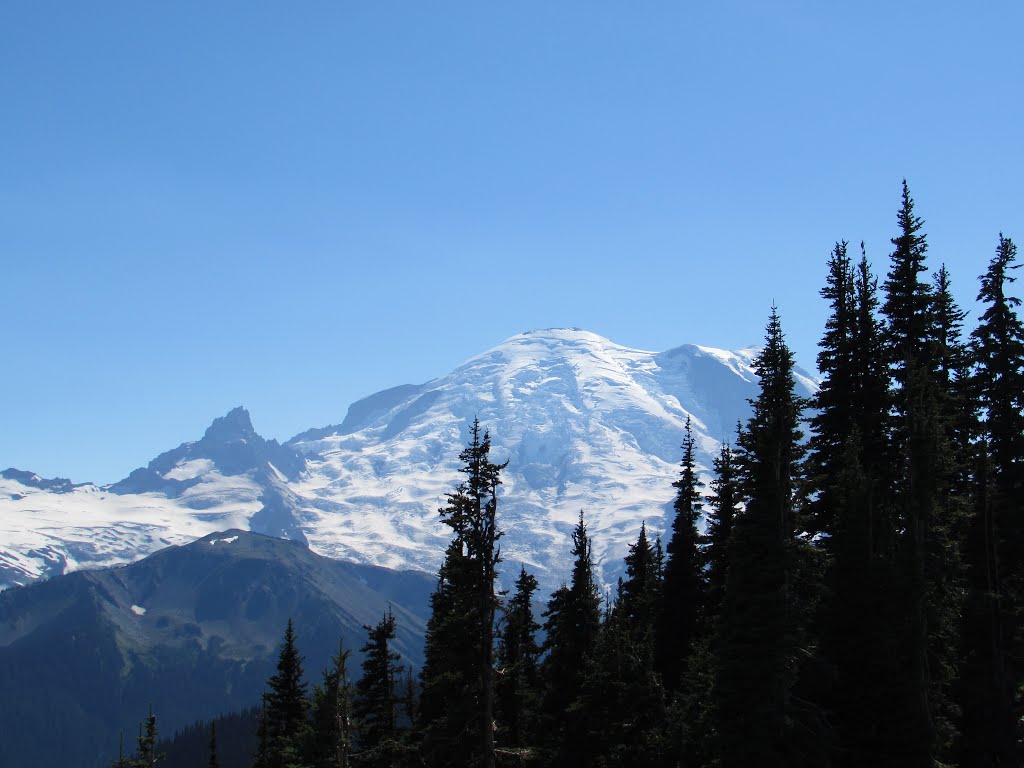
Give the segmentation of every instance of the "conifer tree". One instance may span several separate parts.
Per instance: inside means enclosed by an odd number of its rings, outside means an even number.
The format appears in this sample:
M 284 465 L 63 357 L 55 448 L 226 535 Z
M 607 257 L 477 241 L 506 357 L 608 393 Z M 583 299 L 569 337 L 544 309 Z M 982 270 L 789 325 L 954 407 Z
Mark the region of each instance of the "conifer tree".
M 157 753 L 156 747 L 157 743 L 157 731 L 156 718 L 150 705 L 149 713 L 140 727 L 139 735 L 137 740 L 138 744 L 136 755 L 130 764 L 139 768 L 150 768 L 156 765 L 163 756 Z
M 878 281 L 872 271 L 862 242 L 860 259 L 855 269 L 854 288 L 854 338 L 851 365 L 855 382 L 851 395 L 853 419 L 861 445 L 861 460 L 866 474 L 870 525 L 872 532 L 871 551 L 875 557 L 891 556 L 895 550 L 897 524 L 892 507 L 893 469 L 894 461 L 891 443 L 890 407 L 892 399 L 883 324 L 879 316 Z
M 933 288 L 935 296 L 934 308 L 935 338 L 937 345 L 937 364 L 940 381 L 952 390 L 956 380 L 966 376 L 969 363 L 968 351 L 962 340 L 962 328 L 967 312 L 958 308 L 952 293 L 951 276 L 943 263 L 937 272 L 933 274 Z
M 467 448 L 460 454 L 465 478 L 448 498 L 448 505 L 439 511 L 442 521 L 452 529 L 453 537 L 440 570 L 438 587 L 431 599 L 432 616 L 428 623 L 418 729 L 422 742 L 423 756 L 428 765 L 478 765 L 493 768 L 495 759 L 493 726 L 494 714 L 494 679 L 493 656 L 495 615 L 499 602 L 494 588 L 501 551 L 496 542 L 503 535 L 497 525 L 498 488 L 503 464 L 495 464 L 489 460 L 490 437 L 474 419 Z
M 664 732 L 665 708 L 663 689 L 653 664 L 652 623 L 644 614 L 628 607 L 628 602 L 652 604 L 651 598 L 638 599 L 645 585 L 652 586 L 647 571 L 653 551 L 642 528 L 638 542 L 631 547 L 632 569 L 627 564 L 627 578 L 621 581 L 617 599 L 601 626 L 591 653 L 583 662 L 583 673 L 576 703 L 578 721 L 585 735 L 559 765 L 569 759 L 578 765 L 611 766 L 660 766 L 665 760 Z
M 219 756 L 218 756 L 216 732 L 216 722 L 215 720 L 211 722 L 209 748 L 208 746 L 209 755 L 208 768 L 220 768 Z
M 934 293 L 931 285 L 920 278 L 927 270 L 925 256 L 927 249 L 926 236 L 922 233 L 923 221 L 914 213 L 914 202 L 909 193 L 908 185 L 904 179 L 901 207 L 897 217 L 900 234 L 891 240 L 894 249 L 890 257 L 891 265 L 884 287 L 885 297 L 882 309 L 887 321 L 886 336 L 891 374 L 898 387 L 905 389 L 916 374 L 915 367 L 929 362 L 934 321 Z
M 303 678 L 302 658 L 296 646 L 293 622 L 289 619 L 279 655 L 275 674 L 268 681 L 268 690 L 264 697 L 264 705 L 260 726 L 260 746 L 256 760 L 257 768 L 287 768 L 299 762 L 305 737 L 307 707 L 306 684 Z
M 533 616 L 532 597 L 538 588 L 537 579 L 522 567 L 515 585 L 515 592 L 504 612 L 504 622 L 498 636 L 497 663 L 499 674 L 496 684 L 496 709 L 499 725 L 499 739 L 504 746 L 523 747 L 533 744 L 536 733 L 540 690 L 539 667 L 540 648 L 537 643 L 536 634 L 540 627 Z
M 592 655 L 601 624 L 600 613 L 601 602 L 594 575 L 591 543 L 582 512 L 572 535 L 572 553 L 574 560 L 571 581 L 554 592 L 544 614 L 545 643 L 541 671 L 543 685 L 541 730 L 544 736 L 544 745 L 549 765 L 567 765 L 585 746 L 586 732 L 582 714 L 572 706 L 580 693 L 584 669 L 584 660 Z
M 989 442 L 993 471 L 993 481 L 1003 504 L 1015 498 L 1018 503 L 1009 507 L 1002 521 L 1003 536 L 1007 537 L 1007 564 L 1015 569 L 1015 574 L 1006 576 L 1016 585 L 1024 571 L 1024 558 L 1015 558 L 1023 552 L 1024 530 L 1019 518 L 1024 481 L 1024 325 L 1015 311 L 1022 301 L 1008 293 L 1008 288 L 1016 279 L 1012 272 L 1019 268 L 1016 244 L 1000 235 L 997 251 L 981 281 L 978 300 L 987 306 L 978 326 L 972 333 L 975 389 L 985 414 L 983 428 Z
M 796 570 L 795 498 L 801 452 L 799 422 L 803 401 L 794 393 L 793 358 L 785 343 L 778 315 L 774 307 L 767 327 L 766 344 L 754 363 L 760 382 L 760 394 L 752 403 L 753 414 L 740 438 L 744 453 L 743 482 L 747 502 L 745 512 L 735 519 L 729 545 L 729 565 L 724 600 L 717 627 L 714 670 L 715 751 L 722 768 L 746 766 L 787 766 L 801 763 L 792 729 L 794 672 L 800 634 L 795 617 L 793 578 Z
M 348 768 L 353 750 L 354 730 L 352 711 L 352 687 L 348 678 L 347 663 L 351 652 L 339 642 L 339 649 L 332 662 L 332 666 L 324 671 L 322 684 L 314 689 L 311 705 L 311 735 L 308 753 L 308 761 L 313 768 Z
M 653 550 L 654 554 L 654 571 L 655 579 L 657 583 L 659 591 L 664 589 L 665 561 L 665 554 L 660 535 L 655 538 Z
M 836 526 L 832 518 L 840 507 L 832 497 L 832 485 L 844 465 L 850 436 L 857 432 L 861 443 L 861 456 L 878 500 L 874 514 L 879 515 L 883 509 L 888 468 L 892 461 L 887 428 L 888 412 L 891 401 L 887 355 L 883 347 L 883 329 L 878 316 L 877 280 L 873 275 L 861 242 L 861 260 L 855 266 L 847 254 L 847 243 L 836 243 L 828 263 L 828 277 L 820 295 L 829 301 L 830 311 L 817 360 L 823 380 L 814 399 L 815 413 L 810 420 L 812 433 L 808 461 L 809 486 L 815 491 L 811 506 L 813 530 L 832 534 Z M 877 519 L 870 525 L 877 535 L 887 539 L 893 536 L 894 524 Z M 892 544 L 890 540 L 879 548 L 891 551 Z
M 960 569 L 954 534 L 958 521 L 957 501 L 950 494 L 955 469 L 950 441 L 950 410 L 946 383 L 941 374 L 943 357 L 934 287 L 922 280 L 927 243 L 905 181 L 898 221 L 900 233 L 894 240 L 882 311 L 886 319 L 886 355 L 893 384 L 892 438 L 895 473 L 894 502 L 900 534 L 897 551 L 907 621 L 893 630 L 904 635 L 903 646 L 907 649 L 905 690 L 898 707 L 905 715 L 893 725 L 903 736 L 903 753 L 895 756 L 909 764 L 929 764 L 946 756 L 951 745 L 953 712 L 950 691 L 953 680 Z
M 856 422 L 854 397 L 857 375 L 852 361 L 856 335 L 855 285 L 854 270 L 847 252 L 847 242 L 843 241 L 836 244 L 829 258 L 826 284 L 820 293 L 829 303 L 830 310 L 816 363 L 823 378 L 815 398 L 815 411 L 810 421 L 812 433 L 809 443 L 811 451 L 807 460 L 809 483 L 815 492 L 810 504 L 813 531 L 833 533 L 833 518 L 837 511 L 834 483 L 839 470 L 846 458 L 847 440 L 852 433 Z
M 396 623 L 390 608 L 375 627 L 364 627 L 368 633 L 368 640 L 360 650 L 364 655 L 361 678 L 357 683 L 354 704 L 354 714 L 358 724 L 360 753 L 358 763 L 362 765 L 388 765 L 392 761 L 396 746 L 398 709 L 397 683 L 402 670 L 398 662 L 401 655 L 391 650 L 391 642 L 396 638 Z
M 1016 313 L 1021 301 L 1008 293 L 1017 265 L 1015 243 L 1000 234 L 996 252 L 981 280 L 978 299 L 986 308 L 971 336 L 974 368 L 969 387 L 984 417 L 979 429 L 980 444 L 976 457 L 975 491 L 965 553 L 968 566 L 969 588 L 965 616 L 963 688 L 964 711 L 961 762 L 964 766 L 1014 765 L 1022 763 L 1018 694 L 1023 683 L 1020 606 L 1024 597 L 1024 487 L 1024 325 Z
M 729 443 L 723 443 L 718 456 L 714 459 L 713 468 L 715 475 L 710 487 L 714 494 L 704 497 L 708 508 L 705 542 L 704 558 L 708 588 L 705 607 L 705 619 L 710 633 L 719 613 L 724 594 L 728 569 L 728 544 L 740 499 L 737 472 L 732 448 Z
M 584 700 L 598 705 L 604 712 L 604 720 L 590 712 L 591 747 L 601 743 L 622 746 L 641 765 L 662 754 L 662 734 L 665 711 L 663 686 L 655 664 L 655 644 L 657 628 L 663 621 L 660 614 L 663 604 L 663 571 L 658 550 L 647 538 L 646 526 L 643 521 L 637 541 L 631 545 L 625 559 L 626 579 L 620 579 L 615 605 L 602 625 L 583 687 Z M 619 695 L 616 703 L 605 700 L 610 695 Z
M 955 517 L 965 517 L 972 499 L 975 445 L 979 432 L 979 417 L 976 394 L 971 391 L 973 386 L 970 370 L 970 352 L 962 337 L 962 328 L 967 312 L 959 308 L 952 294 L 951 277 L 943 264 L 933 276 L 935 299 L 934 310 L 936 357 L 936 372 L 945 429 L 950 452 L 950 503 L 956 507 Z M 951 524 L 950 538 L 957 538 L 960 532 Z
M 707 599 L 707 583 L 698 528 L 703 502 L 701 492 L 703 485 L 697 474 L 695 460 L 695 443 L 688 415 L 684 433 L 682 466 L 679 478 L 673 484 L 677 491 L 674 507 L 675 515 L 672 525 L 672 533 L 667 546 L 657 639 L 657 666 L 666 688 L 672 692 L 678 687 L 680 676 L 699 634 L 704 631 L 703 622 Z
M 941 491 L 934 520 L 928 532 L 926 571 L 930 676 L 940 759 L 947 760 L 951 757 L 957 735 L 957 725 L 962 715 L 955 691 L 961 661 L 959 653 L 966 579 L 963 552 L 963 538 L 973 500 L 973 457 L 978 448 L 971 441 L 978 433 L 978 417 L 969 392 L 968 352 L 961 335 L 962 323 L 967 313 L 959 308 L 953 298 L 949 273 L 943 264 L 933 276 L 933 319 L 934 371 L 937 400 L 936 414 L 941 433 L 935 442 L 935 466 L 940 474 Z
M 629 550 L 625 558 L 626 579 L 620 583 L 617 611 L 631 637 L 639 643 L 649 646 L 652 654 L 656 624 L 661 601 L 662 586 L 660 569 L 655 548 L 648 538 L 645 521 L 642 522 L 637 541 L 629 546 Z
M 737 465 L 732 447 L 724 442 L 713 464 L 715 476 L 711 484 L 713 494 L 703 497 L 708 510 L 706 533 L 701 539 L 700 563 L 705 581 L 700 631 L 691 642 L 685 665 L 681 665 L 679 681 L 669 707 L 666 734 L 666 757 L 671 763 L 686 766 L 703 766 L 712 764 L 711 739 L 714 727 L 711 705 L 714 659 L 712 642 L 725 591 L 729 557 L 729 539 L 741 499 Z
M 475 670 L 472 663 L 473 641 L 466 626 L 473 615 L 472 598 L 464 586 L 471 578 L 472 565 L 467 563 L 462 543 L 456 539 L 450 542 L 440 569 L 437 588 L 431 597 L 431 615 L 426 628 L 424 663 L 421 673 L 421 696 L 416 730 L 425 764 L 429 766 L 455 765 L 450 756 L 457 750 L 468 751 L 467 741 L 472 738 L 476 709 Z
M 814 402 L 815 414 L 811 419 L 809 487 L 811 491 L 812 530 L 826 534 L 822 544 L 829 560 L 825 579 L 830 599 L 823 603 L 818 617 L 822 651 L 833 672 L 831 691 L 819 693 L 819 702 L 831 710 L 836 765 L 884 765 L 898 734 L 892 733 L 892 683 L 902 672 L 893 662 L 891 627 L 898 623 L 902 605 L 896 598 L 898 583 L 894 557 L 896 530 L 888 501 L 887 424 L 889 403 L 888 372 L 881 351 L 881 327 L 877 318 L 877 286 L 862 248 L 860 264 L 853 266 L 844 243 L 837 243 L 828 263 L 828 277 L 821 295 L 829 301 L 831 311 L 820 345 L 818 365 L 824 377 Z

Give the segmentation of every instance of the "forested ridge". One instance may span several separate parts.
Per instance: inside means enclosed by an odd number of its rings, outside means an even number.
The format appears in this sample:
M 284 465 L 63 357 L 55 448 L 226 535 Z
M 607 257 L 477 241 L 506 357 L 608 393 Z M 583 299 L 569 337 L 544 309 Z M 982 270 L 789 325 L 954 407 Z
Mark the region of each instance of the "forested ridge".
M 522 566 L 510 595 L 495 591 L 501 566 L 501 464 L 491 461 L 489 433 L 476 422 L 460 458 L 463 476 L 439 514 L 452 533 L 431 602 L 423 668 L 415 677 L 390 648 L 396 621 L 389 613 L 368 630 L 361 670 L 351 670 L 343 647 L 311 689 L 305 681 L 299 643 L 290 624 L 256 721 L 255 748 L 244 763 L 258 768 L 370 766 L 664 766 L 735 768 L 751 766 L 1016 766 L 1024 763 L 1021 745 L 1024 558 L 1024 335 L 1013 291 L 1016 245 L 1001 234 L 979 281 L 980 315 L 969 330 L 944 266 L 929 267 L 924 226 L 905 182 L 886 272 L 877 274 L 862 246 L 856 254 L 841 240 L 829 255 L 822 295 L 829 307 L 817 361 L 823 381 L 813 400 L 798 398 L 781 315 L 773 306 L 755 367 L 761 386 L 750 417 L 722 447 L 705 488 L 695 466 L 693 434 L 685 429 L 672 524 L 663 542 L 643 526 L 625 561 L 625 575 L 607 596 L 597 586 L 585 510 L 565 547 L 573 559 L 564 584 L 544 601 L 534 577 Z M 174 765 L 173 745 L 155 745 L 155 718 L 148 716 L 133 756 L 113 762 L 125 766 Z M 215 734 L 210 734 L 206 765 L 222 765 Z

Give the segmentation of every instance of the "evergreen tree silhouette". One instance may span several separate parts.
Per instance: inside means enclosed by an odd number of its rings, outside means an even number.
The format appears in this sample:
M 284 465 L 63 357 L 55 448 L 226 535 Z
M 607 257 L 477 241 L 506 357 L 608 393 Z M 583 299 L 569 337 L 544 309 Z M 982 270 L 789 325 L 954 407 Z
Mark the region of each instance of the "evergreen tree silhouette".
M 440 570 L 437 589 L 431 599 L 431 617 L 428 621 L 418 728 L 422 757 L 428 765 L 494 766 L 494 629 L 498 598 L 495 592 L 496 568 L 501 559 L 497 542 L 503 534 L 497 526 L 498 489 L 501 471 L 506 465 L 490 462 L 490 437 L 474 419 L 467 447 L 460 454 L 464 478 L 439 513 L 443 522 L 451 528 L 453 535 Z

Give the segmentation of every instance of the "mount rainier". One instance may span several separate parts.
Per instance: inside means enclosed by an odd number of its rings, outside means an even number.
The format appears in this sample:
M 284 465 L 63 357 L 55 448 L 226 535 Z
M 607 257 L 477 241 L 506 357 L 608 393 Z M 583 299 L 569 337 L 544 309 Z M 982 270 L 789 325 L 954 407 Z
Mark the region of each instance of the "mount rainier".
M 492 459 L 506 461 L 499 512 L 505 573 L 513 576 L 522 561 L 550 590 L 567 577 L 571 529 L 584 509 L 601 578 L 611 584 L 642 522 L 659 534 L 668 529 L 686 419 L 691 417 L 704 479 L 722 440 L 732 440 L 737 421 L 746 419 L 758 384 L 751 366 L 756 348 L 728 351 L 688 344 L 660 353 L 625 348 L 593 333 L 574 329 L 549 329 L 518 334 L 427 384 L 398 386 L 356 401 L 341 424 L 305 431 L 283 444 L 259 437 L 242 407 L 214 421 L 201 439 L 168 451 L 120 482 L 104 487 L 41 478 L 27 471 L 0 472 L 0 587 L 9 587 L 80 568 L 104 567 L 134 561 L 171 544 L 183 544 L 216 531 L 237 528 L 303 541 L 318 554 L 398 569 L 436 570 L 449 537 L 436 512 L 460 478 L 458 455 L 465 444 L 469 425 L 476 416 L 492 436 Z M 816 389 L 812 375 L 798 372 L 798 391 L 806 396 Z

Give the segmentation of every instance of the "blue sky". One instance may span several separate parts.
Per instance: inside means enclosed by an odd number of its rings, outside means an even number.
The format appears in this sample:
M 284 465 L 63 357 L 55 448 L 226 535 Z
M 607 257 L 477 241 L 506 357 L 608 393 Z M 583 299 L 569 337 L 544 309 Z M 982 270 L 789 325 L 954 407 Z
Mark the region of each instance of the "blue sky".
M 865 241 L 877 271 L 884 274 L 904 175 L 927 223 L 932 267 L 947 262 L 962 303 L 969 308 L 999 232 L 1024 240 L 1020 31 L 1024 8 L 1019 2 L 959 3 L 405 2 L 136 2 L 69 3 L 11 0 L 0 6 L 0 316 L 5 343 L 0 384 L 0 465 L 108 483 L 182 441 L 198 438 L 211 419 L 243 403 L 262 434 L 284 440 L 303 429 L 341 421 L 350 402 L 390 385 L 428 380 L 512 334 L 535 327 L 580 326 L 630 346 L 660 350 L 688 342 L 734 348 L 758 342 L 773 300 L 801 363 L 812 366 L 825 310 L 817 294 L 834 240 Z

